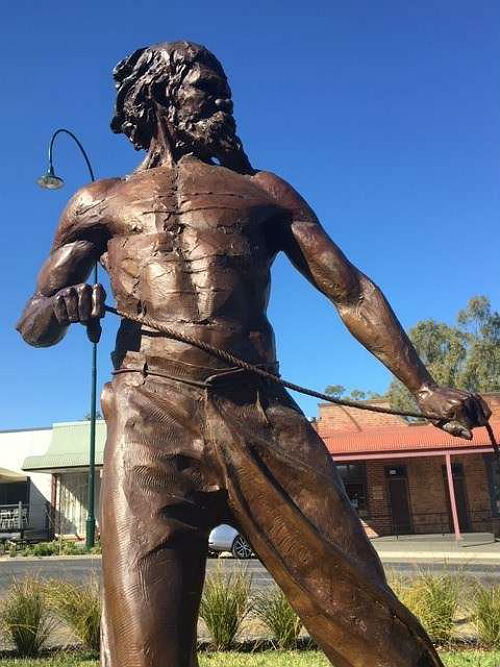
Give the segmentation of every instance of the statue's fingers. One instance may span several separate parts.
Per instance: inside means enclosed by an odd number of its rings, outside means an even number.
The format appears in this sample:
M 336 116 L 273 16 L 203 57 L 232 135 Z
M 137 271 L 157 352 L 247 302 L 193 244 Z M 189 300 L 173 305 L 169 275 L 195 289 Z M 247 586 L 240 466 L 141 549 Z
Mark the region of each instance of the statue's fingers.
M 487 420 L 481 404 L 476 395 L 470 395 L 463 405 L 459 415 L 457 415 L 458 420 L 466 425 L 470 428 L 472 428 L 483 425 Z
M 485 425 L 488 421 L 491 416 L 492 412 L 488 405 L 485 401 L 480 394 L 474 394 L 475 398 L 479 406 L 479 416 L 481 425 Z
M 104 288 L 99 284 L 92 286 L 92 305 L 91 318 L 100 318 L 104 317 L 105 311 L 104 307 L 105 305 L 106 294 Z
M 53 308 L 55 316 L 60 325 L 65 325 L 69 324 L 69 320 L 64 298 L 62 295 L 56 294 L 53 299 Z
M 460 422 L 456 421 L 449 421 L 445 423 L 438 426 L 448 433 L 453 436 L 458 437 L 469 440 L 473 439 L 472 438 L 472 433 L 470 429 Z
M 64 295 L 64 299 L 68 315 L 69 322 L 75 323 L 79 321 L 78 304 L 78 298 L 76 290 L 74 288 L 70 288 Z
M 90 320 L 92 311 L 92 290 L 90 286 L 86 285 L 82 285 L 77 288 L 78 300 L 78 305 L 79 321 L 85 324 Z

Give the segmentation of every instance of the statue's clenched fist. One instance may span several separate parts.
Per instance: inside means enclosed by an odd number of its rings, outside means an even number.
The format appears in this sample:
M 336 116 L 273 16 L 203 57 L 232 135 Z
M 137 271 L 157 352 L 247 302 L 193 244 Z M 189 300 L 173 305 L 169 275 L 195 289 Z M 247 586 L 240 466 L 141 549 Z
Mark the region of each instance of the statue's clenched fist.
M 87 332 L 88 336 L 92 342 L 98 342 L 100 337 L 101 329 L 99 319 L 103 317 L 105 313 L 105 304 L 106 294 L 102 285 L 98 284 L 92 286 L 83 283 L 62 289 L 53 296 L 53 309 L 56 318 L 61 325 L 66 326 L 70 324 L 79 322 L 87 326 Z
M 472 428 L 486 425 L 491 414 L 491 410 L 480 395 L 456 389 L 436 385 L 431 387 L 425 386 L 418 392 L 417 399 L 419 406 L 424 414 L 436 419 L 435 425 L 454 436 L 472 440 Z

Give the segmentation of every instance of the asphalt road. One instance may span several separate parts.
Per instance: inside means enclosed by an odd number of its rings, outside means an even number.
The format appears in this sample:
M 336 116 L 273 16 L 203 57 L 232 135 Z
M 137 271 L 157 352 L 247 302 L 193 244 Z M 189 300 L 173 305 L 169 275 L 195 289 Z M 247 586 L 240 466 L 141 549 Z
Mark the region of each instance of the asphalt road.
M 62 579 L 77 582 L 82 582 L 92 577 L 100 577 L 100 559 L 71 557 L 63 560 L 48 558 L 33 560 L 20 559 L 0 560 L 0 596 L 4 595 L 13 579 L 33 575 L 43 579 Z M 272 584 L 272 579 L 260 562 L 256 558 L 245 561 L 230 559 L 209 559 L 207 570 L 208 574 L 219 566 L 228 571 L 237 571 L 246 570 L 252 577 L 252 588 L 257 589 L 262 589 Z M 495 562 L 490 565 L 465 565 L 460 563 L 444 565 L 439 563 L 429 565 L 425 564 L 425 569 L 437 573 L 447 571 L 452 571 L 467 577 L 475 577 L 488 586 L 500 584 L 500 569 Z M 417 571 L 413 563 L 391 563 L 386 565 L 386 571 L 392 570 L 403 575 L 411 576 Z

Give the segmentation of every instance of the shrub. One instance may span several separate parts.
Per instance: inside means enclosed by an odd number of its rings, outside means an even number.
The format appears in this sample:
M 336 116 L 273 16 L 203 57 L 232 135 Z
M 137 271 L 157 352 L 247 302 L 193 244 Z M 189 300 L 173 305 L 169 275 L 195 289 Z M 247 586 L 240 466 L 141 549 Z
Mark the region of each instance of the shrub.
M 207 577 L 202 596 L 200 608 L 200 616 L 205 623 L 217 650 L 226 650 L 231 646 L 250 607 L 249 600 L 251 577 L 245 572 L 223 574 L 220 568 L 213 574 Z
M 487 588 L 479 586 L 474 596 L 474 610 L 473 617 L 479 641 L 486 644 L 500 646 L 500 584 L 492 588 Z
M 276 586 L 268 590 L 257 594 L 254 599 L 253 604 L 253 612 L 265 625 L 270 631 L 277 646 L 282 649 L 290 649 L 296 646 L 298 637 L 302 628 L 302 623 L 298 616 L 289 603 L 283 592 Z
M 97 579 L 85 584 L 75 584 L 67 581 L 53 580 L 47 586 L 47 595 L 50 606 L 57 617 L 69 626 L 86 647 L 95 654 L 99 654 L 100 644 L 100 594 Z
M 54 627 L 54 620 L 50 613 L 42 583 L 33 577 L 28 577 L 22 580 L 15 580 L 10 589 L 2 607 L 1 616 L 2 623 L 10 636 L 20 656 L 25 657 L 35 657 L 45 645 Z
M 444 643 L 449 642 L 452 634 L 454 617 L 457 611 L 462 582 L 461 577 L 450 573 L 446 573 L 442 575 L 435 575 L 420 569 L 416 577 L 406 583 L 401 579 L 392 582 L 393 588 L 400 599 L 419 620 L 433 641 Z
M 36 556 L 40 557 L 45 556 L 50 556 L 55 554 L 59 552 L 56 542 L 42 542 L 36 544 L 25 547 L 22 552 L 23 557 L 32 556 Z
M 79 543 L 72 540 L 67 540 L 61 538 L 48 542 L 41 542 L 24 547 L 21 553 L 23 557 L 33 556 L 38 557 L 43 557 L 57 555 L 80 555 L 86 552 L 85 548 Z

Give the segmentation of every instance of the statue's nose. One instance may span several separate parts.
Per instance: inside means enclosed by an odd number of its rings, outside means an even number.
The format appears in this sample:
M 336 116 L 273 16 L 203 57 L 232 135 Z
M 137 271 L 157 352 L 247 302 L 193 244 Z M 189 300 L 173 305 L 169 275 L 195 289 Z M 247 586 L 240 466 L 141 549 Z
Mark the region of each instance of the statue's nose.
M 215 100 L 215 105 L 220 109 L 229 113 L 232 113 L 233 109 L 233 102 L 229 99 L 223 99 L 219 98 Z

